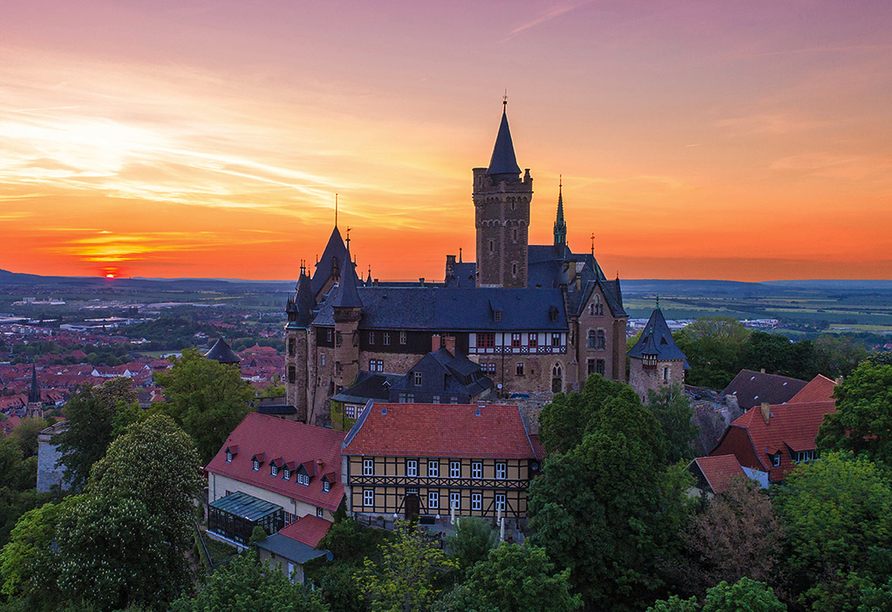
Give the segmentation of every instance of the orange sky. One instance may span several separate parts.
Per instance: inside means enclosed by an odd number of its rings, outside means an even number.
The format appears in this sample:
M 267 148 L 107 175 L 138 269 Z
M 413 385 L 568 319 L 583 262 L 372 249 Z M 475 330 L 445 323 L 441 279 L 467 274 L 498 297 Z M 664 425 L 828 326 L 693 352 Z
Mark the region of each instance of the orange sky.
M 332 228 L 334 192 L 340 193 L 340 227 L 349 227 L 360 268 L 382 279 L 442 278 L 445 255 L 462 249 L 466 261 L 475 255 L 471 168 L 488 164 L 506 86 L 517 161 L 535 177 L 531 241 L 550 243 L 559 177 L 562 173 L 569 243 L 576 251 L 588 251 L 592 232 L 604 272 L 627 278 L 715 278 L 749 280 L 804 278 L 892 278 L 892 3 L 829 1 L 718 3 L 695 1 L 381 3 L 264 1 L 9 1 L 0 8 L 0 269 L 40 274 L 294 279 L 302 258 L 314 262 Z

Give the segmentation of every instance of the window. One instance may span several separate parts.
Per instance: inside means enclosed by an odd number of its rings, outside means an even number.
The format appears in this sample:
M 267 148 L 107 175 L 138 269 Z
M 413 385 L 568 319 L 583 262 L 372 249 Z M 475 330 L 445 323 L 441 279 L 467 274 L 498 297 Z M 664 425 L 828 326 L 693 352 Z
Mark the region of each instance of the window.
M 416 487 L 408 487 L 406 490 L 406 495 L 418 495 L 420 490 Z
M 340 361 L 336 361 L 335 364 L 335 374 L 339 376 L 342 372 L 342 366 Z
M 333 330 L 331 329 L 327 329 L 327 342 L 331 343 L 333 339 Z
M 521 334 L 519 333 L 512 333 L 511 342 L 512 349 L 513 348 L 517 348 L 521 347 Z
M 321 353 L 320 356 L 320 364 L 323 368 L 326 364 L 326 357 L 325 353 Z
M 494 322 L 501 322 L 502 315 L 502 311 L 500 310 L 495 310 L 493 313 L 493 318 Z
M 495 494 L 495 502 L 496 510 L 504 512 L 505 510 L 505 494 Z
M 495 348 L 495 333 L 477 333 L 477 348 Z
M 349 404 L 345 405 L 345 416 L 348 418 L 355 418 L 356 414 L 356 409 L 355 405 L 354 405 Z
M 316 516 L 320 518 L 323 518 L 324 516 L 324 509 L 320 507 L 316 507 Z
M 471 509 L 478 511 L 482 509 L 482 493 L 471 493 Z
M 538 333 L 530 333 L 528 337 L 528 345 L 530 348 L 534 348 L 538 346 Z
M 485 364 L 480 364 L 481 369 L 483 372 L 490 373 L 495 373 L 496 371 L 496 364 L 494 363 L 483 363 Z
M 590 314 L 594 316 L 599 316 L 603 315 L 603 305 L 600 300 L 600 296 L 596 296 L 594 300 L 590 305 Z
M 479 479 L 483 477 L 482 462 L 472 462 L 471 467 L 471 477 Z
M 258 460 L 254 459 L 253 461 L 252 459 L 252 470 L 255 471 L 259 471 L 260 463 Z
M 596 344 L 596 334 L 595 330 L 589 330 L 587 336 L 587 348 L 595 348 Z
M 227 450 L 225 456 L 225 460 L 227 463 L 231 463 L 233 458 L 233 455 L 231 451 Z
M 605 333 L 603 329 L 599 329 L 597 332 L 596 348 L 600 349 L 604 349 L 606 345 L 606 338 Z
M 291 524 L 291 523 L 295 521 L 295 515 L 291 513 L 287 512 L 284 512 L 284 521 L 285 525 Z
M 302 473 L 298 473 L 297 478 L 297 483 L 302 486 L 309 486 L 310 482 L 310 478 L 308 474 Z
M 388 332 L 383 332 L 382 336 L 383 344 L 383 345 L 388 346 L 390 345 L 390 333 Z
M 439 459 L 429 459 L 427 464 L 428 470 L 428 477 L 439 477 Z
M 781 453 L 779 452 L 771 456 L 772 466 L 776 467 L 780 466 L 781 462 Z
M 516 263 L 512 263 L 511 266 L 512 272 L 512 276 L 517 276 L 517 265 Z
M 795 451 L 793 455 L 793 460 L 795 463 L 808 462 L 814 461 L 816 457 L 816 450 L 811 450 L 809 451 Z
M 431 511 L 435 510 L 439 510 L 439 491 L 428 491 L 428 510 Z
M 512 232 L 512 239 L 515 243 L 517 241 L 518 237 L 518 233 L 517 229 L 513 229 Z M 514 209 L 514 205 L 512 202 L 512 210 Z
M 596 362 L 596 373 L 606 377 L 606 361 L 603 359 L 597 359 Z
M 330 484 L 328 480 L 324 480 L 323 483 L 323 492 L 328 493 L 330 490 Z
M 270 466 L 270 476 L 275 477 L 278 475 L 278 467 L 274 464 Z
M 460 461 L 450 461 L 450 478 L 461 478 L 461 465 Z
M 288 365 L 288 380 L 289 384 L 296 384 L 296 369 L 294 365 Z
M 594 359 L 588 359 L 587 362 L 587 374 L 590 375 L 594 374 L 596 371 L 596 360 Z
M 283 479 L 286 480 L 290 480 L 291 473 L 290 469 L 286 467 L 286 468 L 283 469 Z
M 343 337 L 341 332 L 337 331 L 335 335 L 335 343 L 336 347 L 340 347 L 342 345 Z
M 669 380 L 670 369 L 668 366 L 664 366 L 662 370 L 662 377 L 664 382 L 668 382 Z
M 461 494 L 458 492 L 451 492 L 450 495 L 450 508 L 453 510 L 461 510 Z
M 289 356 L 294 356 L 296 353 L 296 339 L 294 338 L 289 338 L 288 341 L 288 352 Z
M 520 377 L 524 376 L 524 365 L 522 362 L 518 362 L 517 364 L 516 362 L 516 376 Z
M 490 253 L 494 253 L 494 242 L 493 240 L 489 240 L 489 251 Z
M 363 458 L 363 476 L 370 476 L 374 475 L 374 459 L 370 458 Z
M 422 372 L 414 372 L 414 385 L 417 386 L 421 386 L 422 384 Z
M 407 332 L 405 331 L 400 331 L 399 334 L 399 342 L 402 346 L 403 345 L 407 344 Z
M 451 404 L 458 404 L 458 397 L 456 396 L 451 396 L 450 401 Z
M 496 479 L 506 479 L 507 475 L 506 464 L 505 462 L 497 462 L 495 465 L 495 475 Z
M 365 489 L 363 492 L 363 507 L 374 507 L 374 490 L 369 489 Z
M 375 332 L 373 331 L 369 331 L 368 334 L 368 341 L 371 346 L 375 343 Z
M 439 404 L 440 402 L 440 396 L 438 395 L 434 395 L 433 394 L 431 403 L 435 404 Z
M 371 359 L 369 362 L 369 371 L 374 372 L 384 372 L 384 364 L 383 360 Z
M 418 461 L 413 459 L 407 459 L 406 462 L 406 475 L 410 477 L 418 477 Z
M 552 347 L 560 347 L 561 345 L 561 334 L 559 333 L 552 333 L 552 341 L 551 343 Z

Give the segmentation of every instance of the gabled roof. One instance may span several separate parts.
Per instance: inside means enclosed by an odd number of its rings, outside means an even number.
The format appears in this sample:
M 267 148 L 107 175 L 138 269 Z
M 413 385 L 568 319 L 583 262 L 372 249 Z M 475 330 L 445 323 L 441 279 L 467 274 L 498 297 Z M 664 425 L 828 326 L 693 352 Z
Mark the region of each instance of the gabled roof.
M 739 406 L 744 409 L 748 409 L 766 402 L 770 404 L 780 404 L 787 402 L 808 383 L 798 379 L 743 369 L 722 392 L 726 395 L 735 395 Z
M 696 466 L 714 493 L 719 494 L 725 491 L 733 477 L 747 477 L 736 456 L 732 454 L 713 456 L 695 458 L 692 464 L 692 468 Z
M 488 175 L 501 175 L 505 174 L 517 177 L 521 171 L 517 163 L 514 149 L 507 118 L 506 110 L 503 106 L 503 112 L 497 137 L 495 143 L 489 166 L 486 173 Z
M 339 276 L 344 269 L 344 265 L 347 260 L 347 248 L 336 225 L 333 229 L 322 255 L 315 266 L 315 270 L 312 276 L 311 285 L 312 294 L 315 298 L 323 288 L 328 280 L 335 274 L 334 265 L 337 261 L 337 275 Z
M 753 407 L 733 422 L 709 456 L 714 456 L 732 453 L 737 457 L 742 466 L 769 472 L 772 482 L 780 482 L 795 465 L 789 451 L 810 450 L 815 448 L 814 442 L 823 421 L 824 415 L 836 412 L 835 401 L 792 403 L 770 405 L 768 423 L 763 416 L 761 406 Z M 781 452 L 781 466 L 772 466 L 771 455 Z
M 205 355 L 205 359 L 212 359 L 225 364 L 238 364 L 241 360 L 238 355 L 234 352 L 225 340 L 221 337 Z
M 385 401 L 389 400 L 389 389 L 404 376 L 400 374 L 389 374 L 360 371 L 355 384 L 351 387 L 343 390 L 331 398 L 333 401 L 354 404 L 360 403 L 364 404 L 370 399 Z
M 315 548 L 328 532 L 332 525 L 330 521 L 311 515 L 306 515 L 288 525 L 278 532 L 282 535 L 309 546 Z
M 412 391 L 419 394 L 438 394 L 443 393 L 448 396 L 457 396 L 466 395 L 465 401 L 478 397 L 493 386 L 492 380 L 483 375 L 479 365 L 457 351 L 454 355 L 443 347 L 422 357 L 416 364 L 411 367 L 408 373 L 393 384 L 391 395 L 392 400 L 396 399 L 395 393 L 401 391 Z M 414 372 L 427 371 L 435 376 L 424 375 L 421 386 L 416 386 L 413 378 Z
M 282 458 L 287 464 L 293 461 L 298 463 L 323 461 L 323 471 L 340 468 L 340 446 L 346 433 L 285 420 L 256 413 L 249 413 L 245 418 L 232 432 L 221 449 L 206 467 L 207 471 L 317 506 L 335 511 L 343 496 L 343 484 L 337 483 L 332 485 L 329 492 L 323 492 L 321 478 L 313 478 L 308 486 L 298 485 L 294 475 L 286 482 L 281 471 L 277 477 L 271 477 L 269 468 L 266 463 L 257 471 L 252 471 L 252 457 L 263 457 Z M 238 454 L 234 456 L 231 463 L 225 462 L 225 448 L 238 445 Z
M 378 456 L 415 456 L 469 458 L 534 459 L 535 454 L 517 406 L 507 405 L 409 404 L 373 404 L 365 409 L 345 440 L 343 455 Z
M 630 357 L 642 358 L 646 355 L 657 355 L 657 360 L 685 360 L 686 356 L 673 340 L 671 332 L 660 309 L 656 308 L 652 313 L 636 345 L 626 354 Z
M 827 401 L 831 400 L 837 384 L 836 382 L 820 374 L 818 374 L 790 399 L 786 403 L 799 403 L 806 402 Z

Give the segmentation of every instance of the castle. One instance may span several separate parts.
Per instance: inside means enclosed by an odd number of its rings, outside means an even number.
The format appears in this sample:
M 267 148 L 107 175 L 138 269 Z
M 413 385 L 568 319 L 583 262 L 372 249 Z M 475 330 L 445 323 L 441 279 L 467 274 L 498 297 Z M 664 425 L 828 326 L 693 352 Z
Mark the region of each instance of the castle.
M 302 265 L 295 295 L 286 302 L 286 401 L 297 409 L 297 420 L 318 424 L 328 412 L 330 398 L 354 384 L 363 373 L 376 372 L 404 375 L 427 354 L 442 348 L 467 357 L 493 382 L 494 392 L 505 399 L 544 391 L 553 393 L 578 390 L 590 374 L 597 373 L 613 380 L 626 381 L 626 315 L 619 278 L 608 280 L 592 253 L 576 254 L 567 246 L 562 193 L 559 189 L 552 245 L 530 245 L 528 240 L 534 181 L 528 168 L 522 172 L 516 159 L 505 106 L 489 165 L 473 169 L 473 197 L 476 232 L 476 263 L 447 254 L 444 282 L 390 283 L 358 278 L 348 245 L 336 225 L 312 274 Z M 435 402 L 457 403 L 457 397 L 436 397 Z M 414 384 L 423 385 L 421 372 L 415 373 Z M 412 402 L 411 393 L 400 397 Z

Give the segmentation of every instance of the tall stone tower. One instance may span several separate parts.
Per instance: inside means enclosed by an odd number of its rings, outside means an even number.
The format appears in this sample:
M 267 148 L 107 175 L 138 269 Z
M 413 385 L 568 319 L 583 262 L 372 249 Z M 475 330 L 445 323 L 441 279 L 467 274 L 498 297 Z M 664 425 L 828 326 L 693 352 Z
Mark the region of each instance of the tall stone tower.
M 506 113 L 507 101 L 503 101 L 502 117 L 489 168 L 474 168 L 473 199 L 476 211 L 476 250 L 477 287 L 526 288 L 528 271 L 528 234 L 532 193 L 532 179 L 527 168 L 521 180 Z
M 341 389 L 352 386 L 356 381 L 359 371 L 359 335 L 358 328 L 362 313 L 362 302 L 357 291 L 357 277 L 350 254 L 348 237 L 346 254 L 347 258 L 332 306 L 334 311 L 334 319 L 335 347 L 334 351 L 335 367 L 334 371 L 335 393 L 339 393 Z
M 298 421 L 306 423 L 308 419 L 309 393 L 309 383 L 311 379 L 309 375 L 309 331 L 316 303 L 314 299 L 310 279 L 307 275 L 305 266 L 301 264 L 301 270 L 294 299 L 289 298 L 286 307 L 288 322 L 285 329 L 286 343 L 286 401 L 296 408 L 296 416 Z
M 32 365 L 32 378 L 28 396 L 28 400 L 26 408 L 26 417 L 31 418 L 41 418 L 43 415 L 43 403 L 41 399 L 41 396 L 36 373 L 36 365 Z

